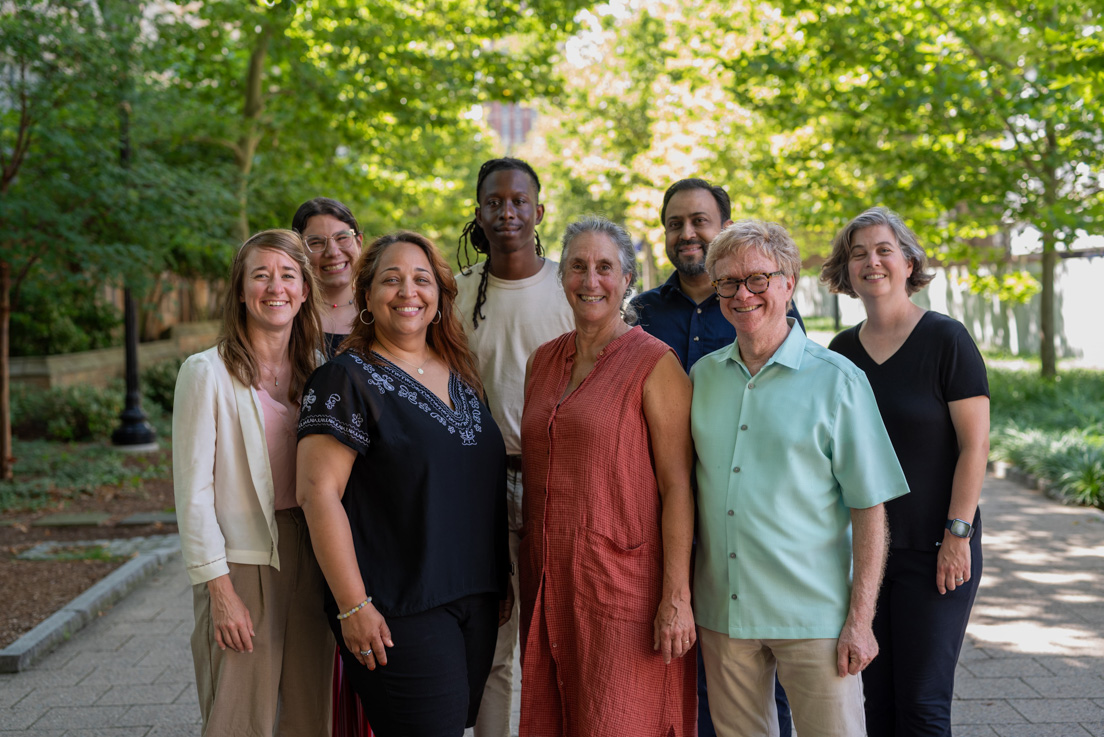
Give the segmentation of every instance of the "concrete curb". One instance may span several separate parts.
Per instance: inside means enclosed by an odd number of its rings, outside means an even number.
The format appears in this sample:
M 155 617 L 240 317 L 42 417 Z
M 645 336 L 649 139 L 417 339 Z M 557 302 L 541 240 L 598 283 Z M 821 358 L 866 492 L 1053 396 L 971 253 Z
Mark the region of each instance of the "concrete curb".
M 0 673 L 16 673 L 28 668 L 88 624 L 144 581 L 169 561 L 180 555 L 179 535 L 170 535 L 156 548 L 139 554 L 108 575 L 0 652 Z

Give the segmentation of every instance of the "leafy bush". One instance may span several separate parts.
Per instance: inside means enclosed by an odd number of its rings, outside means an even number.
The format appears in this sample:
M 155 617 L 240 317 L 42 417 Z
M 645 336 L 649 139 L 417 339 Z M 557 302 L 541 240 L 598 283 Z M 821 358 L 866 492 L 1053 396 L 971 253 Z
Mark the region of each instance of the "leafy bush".
M 102 302 L 99 282 L 75 280 L 54 274 L 36 274 L 25 283 L 20 291 L 18 305 L 11 315 L 10 334 L 10 356 L 54 355 L 103 348 L 121 344 L 121 312 L 113 305 Z M 59 299 L 59 279 L 64 285 L 63 298 Z
M 1074 503 L 1104 507 L 1104 372 L 1083 370 L 1066 372 L 1056 380 L 1043 379 L 1037 372 L 990 369 L 989 374 L 992 403 L 992 424 L 991 445 L 993 458 L 1003 460 L 1045 481 L 1057 495 Z
M 35 387 L 14 386 L 11 393 L 13 435 L 25 440 L 42 439 L 68 441 L 107 440 L 118 425 L 120 415 L 125 405 L 125 382 L 115 379 L 105 388 L 74 386 L 47 390 Z M 169 424 L 167 414 L 157 401 L 147 401 L 142 404 L 151 423 L 162 437 L 167 436 Z
M 143 371 L 141 377 L 141 389 L 146 399 L 155 404 L 168 413 L 172 412 L 177 375 L 184 358 L 174 358 L 153 365 Z

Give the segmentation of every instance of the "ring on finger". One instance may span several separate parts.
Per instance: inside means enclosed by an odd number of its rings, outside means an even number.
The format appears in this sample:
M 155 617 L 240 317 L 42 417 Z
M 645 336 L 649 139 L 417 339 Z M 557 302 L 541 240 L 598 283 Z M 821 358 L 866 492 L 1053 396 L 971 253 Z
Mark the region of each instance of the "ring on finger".
M 361 656 L 367 656 L 372 654 L 372 649 L 367 649 L 369 650 L 363 650 L 359 651 Z
M 960 578 L 956 577 L 955 580 L 955 582 L 960 584 L 964 582 L 964 578 Z

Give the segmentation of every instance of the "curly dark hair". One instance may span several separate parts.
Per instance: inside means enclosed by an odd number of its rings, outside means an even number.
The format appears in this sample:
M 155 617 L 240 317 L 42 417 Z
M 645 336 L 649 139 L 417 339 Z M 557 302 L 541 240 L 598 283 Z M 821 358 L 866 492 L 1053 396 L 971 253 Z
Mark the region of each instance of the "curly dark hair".
M 473 266 L 477 262 L 470 250 L 489 258 L 490 248 L 489 240 L 474 216 L 465 226 L 459 239 L 458 266 L 465 275 L 470 274 Z M 480 202 L 483 186 L 488 176 L 498 171 L 511 170 L 523 171 L 532 179 L 539 197 L 541 187 L 539 178 L 531 166 L 523 160 L 510 157 L 503 157 L 486 161 L 481 166 L 478 175 L 476 191 L 476 202 Z M 477 329 L 481 319 L 485 319 L 481 311 L 486 298 L 486 291 L 489 271 L 486 265 L 482 272 L 472 318 L 473 328 Z M 534 232 L 537 256 L 544 255 L 539 235 Z

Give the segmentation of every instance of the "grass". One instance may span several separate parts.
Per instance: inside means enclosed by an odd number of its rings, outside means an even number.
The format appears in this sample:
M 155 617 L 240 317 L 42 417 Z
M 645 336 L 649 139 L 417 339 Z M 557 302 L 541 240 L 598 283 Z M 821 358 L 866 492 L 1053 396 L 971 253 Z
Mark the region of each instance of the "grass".
M 37 510 L 61 500 L 78 498 L 83 495 L 91 495 L 104 486 L 132 489 L 138 488 L 147 479 L 164 478 L 172 472 L 167 453 L 143 456 L 124 453 L 102 442 L 88 443 L 64 443 L 41 440 L 27 441 L 14 440 L 13 445 L 16 478 L 12 481 L 0 483 L 0 513 Z
M 992 400 L 991 421 L 991 458 L 1003 460 L 1045 481 L 1057 495 L 1073 503 L 1104 508 L 1104 371 L 1074 370 L 1063 372 L 1055 381 L 1040 378 L 1036 369 L 1018 370 L 989 368 L 989 377 Z

